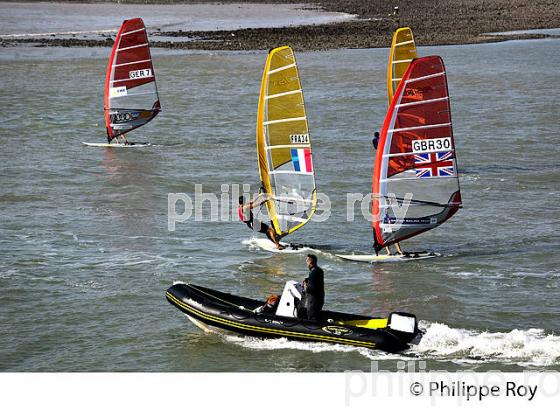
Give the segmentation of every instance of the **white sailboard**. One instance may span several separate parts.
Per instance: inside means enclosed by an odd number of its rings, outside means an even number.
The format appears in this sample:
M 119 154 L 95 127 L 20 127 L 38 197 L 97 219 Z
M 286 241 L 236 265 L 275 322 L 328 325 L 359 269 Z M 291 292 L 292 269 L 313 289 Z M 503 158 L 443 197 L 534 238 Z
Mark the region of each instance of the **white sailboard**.
M 294 253 L 295 254 L 313 252 L 313 248 L 308 247 L 305 245 L 287 243 L 287 242 L 280 241 L 280 243 L 285 249 L 277 249 L 274 243 L 267 238 L 260 237 L 258 238 L 251 238 L 248 243 L 255 246 L 263 250 L 274 253 L 286 253 L 284 254 Z
M 381 254 L 377 255 L 373 254 L 337 254 L 336 256 L 346 260 L 358 262 L 375 263 L 385 263 L 389 262 L 393 263 L 398 262 L 404 262 L 427 259 L 433 258 L 441 256 L 441 254 L 432 252 L 413 252 L 411 253 L 406 253 L 402 255 L 396 254 L 397 255 Z
M 129 142 L 128 144 L 118 143 L 92 143 L 82 142 L 83 145 L 91 147 L 95 147 L 116 148 L 138 148 L 149 147 L 153 145 L 151 143 L 143 142 Z

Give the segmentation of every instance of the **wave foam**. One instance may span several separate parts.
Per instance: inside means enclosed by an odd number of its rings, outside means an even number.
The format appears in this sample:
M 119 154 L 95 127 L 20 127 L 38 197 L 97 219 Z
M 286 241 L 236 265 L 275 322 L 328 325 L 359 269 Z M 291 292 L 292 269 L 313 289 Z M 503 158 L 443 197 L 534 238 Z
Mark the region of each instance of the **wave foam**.
M 508 333 L 498 332 L 482 332 L 464 329 L 456 329 L 440 323 L 421 323 L 425 328 L 426 332 L 418 345 L 412 347 L 410 352 L 420 358 L 430 358 L 448 360 L 460 362 L 497 362 L 515 364 L 522 366 L 551 366 L 560 363 L 560 336 L 545 333 L 542 329 L 534 329 L 522 330 L 514 329 Z
M 344 353 L 355 352 L 364 356 L 371 360 L 428 360 L 432 359 L 466 364 L 481 363 L 493 363 L 514 364 L 525 367 L 546 367 L 560 364 L 560 337 L 553 334 L 546 334 L 542 329 L 514 330 L 506 333 L 498 332 L 483 332 L 465 329 L 453 328 L 441 323 L 429 323 L 421 322 L 421 327 L 425 329 L 425 334 L 418 345 L 414 345 L 403 354 L 390 354 L 381 351 L 358 347 L 325 343 L 291 341 L 284 338 L 276 339 L 263 339 L 226 334 L 222 334 L 225 340 L 245 348 L 260 350 L 270 350 L 291 349 L 309 351 L 314 353 L 331 352 L 340 352 Z

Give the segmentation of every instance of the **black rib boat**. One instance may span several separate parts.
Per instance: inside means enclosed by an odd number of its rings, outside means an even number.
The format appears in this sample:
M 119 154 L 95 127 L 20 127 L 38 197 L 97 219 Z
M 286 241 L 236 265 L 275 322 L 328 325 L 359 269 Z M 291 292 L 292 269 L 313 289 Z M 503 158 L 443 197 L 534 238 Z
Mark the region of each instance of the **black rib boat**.
M 383 350 L 389 352 L 397 352 L 407 349 L 409 345 L 420 333 L 415 316 L 409 313 L 397 312 L 391 313 L 388 318 L 377 318 L 336 312 L 322 311 L 320 320 L 316 321 L 291 317 L 268 313 L 255 313 L 255 309 L 263 305 L 263 301 L 237 296 L 186 283 L 176 283 L 165 292 L 167 300 L 184 313 L 196 324 L 203 329 L 211 327 L 255 337 L 270 338 L 286 338 L 292 340 L 336 343 Z M 289 301 L 288 281 L 280 302 L 285 312 L 286 306 L 297 304 L 296 300 Z

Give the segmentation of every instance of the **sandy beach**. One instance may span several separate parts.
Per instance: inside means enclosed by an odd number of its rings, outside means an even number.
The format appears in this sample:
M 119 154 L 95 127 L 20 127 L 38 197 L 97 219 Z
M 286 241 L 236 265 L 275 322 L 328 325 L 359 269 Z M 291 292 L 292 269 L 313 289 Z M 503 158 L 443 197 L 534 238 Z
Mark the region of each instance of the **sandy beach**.
M 249 27 L 237 29 L 199 30 L 185 30 L 172 27 L 158 30 L 152 38 L 152 46 L 177 49 L 241 50 L 264 49 L 288 43 L 299 50 L 315 50 L 345 48 L 371 48 L 388 46 L 388 39 L 396 28 L 406 26 L 413 28 L 417 43 L 422 46 L 493 42 L 519 38 L 543 38 L 553 34 L 535 33 L 515 33 L 502 36 L 488 35 L 488 33 L 523 30 L 556 28 L 560 27 L 560 7 L 556 0 L 471 0 L 400 0 L 396 1 L 346 0 L 315 0 L 299 6 L 303 11 L 307 8 L 318 8 L 327 12 L 352 14 L 354 18 L 326 23 L 306 22 L 280 27 Z M 3 39 L 2 45 L 29 42 L 55 46 L 110 46 L 113 38 L 109 35 L 96 39 L 62 38 L 55 36 L 39 39 L 31 37 L 15 39 Z M 188 1 L 147 0 L 135 3 L 150 4 L 205 4 L 215 6 L 217 2 L 204 0 Z M 221 0 L 219 4 L 229 5 L 242 3 L 247 4 L 264 3 L 257 1 Z M 272 0 L 266 4 L 292 4 L 294 1 Z M 119 4 L 134 4 L 134 1 L 121 0 Z

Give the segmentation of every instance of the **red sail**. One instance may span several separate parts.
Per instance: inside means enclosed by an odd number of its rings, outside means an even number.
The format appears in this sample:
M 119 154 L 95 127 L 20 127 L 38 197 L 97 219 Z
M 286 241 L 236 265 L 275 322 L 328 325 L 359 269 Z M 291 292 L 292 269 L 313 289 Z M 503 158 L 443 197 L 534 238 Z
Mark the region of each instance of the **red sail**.
M 392 101 L 384 122 L 376 154 L 373 178 L 373 201 L 372 206 L 374 235 L 378 249 L 411 237 L 433 228 L 449 219 L 461 207 L 461 202 L 446 73 L 442 58 L 436 56 L 414 59 L 404 75 Z
M 161 110 L 157 89 L 146 29 L 141 17 L 124 21 L 118 33 L 112 50 L 107 69 L 104 100 L 105 104 L 105 118 L 108 138 L 110 139 L 144 125 L 155 117 Z

